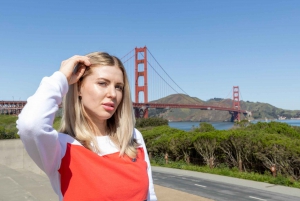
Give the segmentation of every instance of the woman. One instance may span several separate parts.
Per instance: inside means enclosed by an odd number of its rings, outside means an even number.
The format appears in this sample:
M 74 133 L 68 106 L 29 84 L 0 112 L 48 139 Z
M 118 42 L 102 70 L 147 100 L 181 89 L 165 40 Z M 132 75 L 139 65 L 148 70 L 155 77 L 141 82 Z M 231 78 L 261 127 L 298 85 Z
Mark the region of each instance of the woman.
M 123 65 L 119 59 L 106 53 L 100 52 L 95 52 L 84 56 L 74 56 L 62 62 L 60 70 L 49 77 L 45 77 L 34 95 L 29 98 L 17 121 L 18 133 L 29 155 L 35 162 L 48 176 L 54 190 L 59 195 L 59 200 L 70 201 L 112 200 L 121 201 L 130 201 L 157 200 L 154 190 L 151 169 L 147 152 L 141 133 L 134 128 L 135 120 L 133 112 L 128 79 Z M 56 112 L 64 97 L 61 127 L 58 132 L 52 127 Z

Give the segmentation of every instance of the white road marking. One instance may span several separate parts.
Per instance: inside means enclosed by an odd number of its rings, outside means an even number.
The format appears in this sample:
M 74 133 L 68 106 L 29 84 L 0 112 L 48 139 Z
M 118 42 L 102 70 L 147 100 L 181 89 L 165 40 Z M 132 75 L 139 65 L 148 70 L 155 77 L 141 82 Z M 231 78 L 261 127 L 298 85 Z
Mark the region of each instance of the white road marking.
M 254 199 L 255 199 L 263 201 L 267 201 L 267 200 L 255 197 L 251 196 L 248 197 Z
M 193 184 L 200 187 L 206 188 L 206 186 L 201 185 L 197 184 Z

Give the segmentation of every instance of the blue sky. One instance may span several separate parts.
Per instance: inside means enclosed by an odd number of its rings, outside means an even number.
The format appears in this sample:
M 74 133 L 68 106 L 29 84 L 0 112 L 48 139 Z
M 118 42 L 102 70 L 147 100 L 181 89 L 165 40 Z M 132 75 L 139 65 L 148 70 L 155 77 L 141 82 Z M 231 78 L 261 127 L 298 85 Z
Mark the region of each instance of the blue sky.
M 61 61 L 75 54 L 85 54 L 95 51 L 106 51 L 121 58 L 135 47 L 142 47 L 146 45 L 160 64 L 187 94 L 205 100 L 216 97 L 221 98 L 230 98 L 232 94 L 232 86 L 240 86 L 240 100 L 269 103 L 279 108 L 295 110 L 300 110 L 300 1 L 296 0 L 282 1 L 275 0 L 269 1 L 236 1 L 232 0 L 206 1 L 202 0 L 182 1 L 138 1 L 134 0 L 122 1 L 59 1 L 53 0 L 48 2 L 35 0 L 21 1 L 1 1 L 0 24 L 0 100 L 25 100 L 34 93 L 39 84 L 42 77 L 50 75 L 59 68 Z

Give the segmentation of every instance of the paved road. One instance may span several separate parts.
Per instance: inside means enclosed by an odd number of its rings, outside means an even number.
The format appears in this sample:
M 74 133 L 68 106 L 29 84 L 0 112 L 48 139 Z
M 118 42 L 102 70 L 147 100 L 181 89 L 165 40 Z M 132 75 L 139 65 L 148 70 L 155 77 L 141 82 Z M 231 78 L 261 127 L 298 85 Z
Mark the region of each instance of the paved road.
M 261 182 L 257 182 L 233 178 L 215 175 L 210 174 L 200 173 L 189 171 L 178 170 L 167 168 L 153 167 L 153 175 L 154 183 L 158 185 L 163 186 L 196 195 L 201 196 L 212 199 L 218 201 L 236 200 L 241 201 L 253 201 L 257 200 L 264 201 L 300 201 L 300 189 L 284 187 L 282 186 L 273 185 Z
M 201 196 L 215 200 L 219 200 L 230 201 L 234 200 L 245 201 L 250 201 L 259 200 L 264 201 L 268 200 L 277 201 L 299 201 L 299 197 L 290 196 L 282 194 L 265 191 L 252 188 L 242 187 L 235 185 L 231 184 L 227 184 L 220 182 L 206 180 L 188 176 L 170 174 L 154 172 L 153 174 L 154 182 L 159 185 L 185 192 L 196 195 Z

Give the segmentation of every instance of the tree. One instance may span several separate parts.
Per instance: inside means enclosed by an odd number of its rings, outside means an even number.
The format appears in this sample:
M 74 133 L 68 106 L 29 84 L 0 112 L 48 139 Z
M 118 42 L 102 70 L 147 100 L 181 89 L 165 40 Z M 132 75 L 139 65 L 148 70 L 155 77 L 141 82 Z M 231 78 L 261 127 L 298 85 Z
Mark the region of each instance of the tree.
M 299 144 L 300 146 L 300 140 L 296 139 L 292 139 L 282 135 L 276 134 L 266 134 L 261 136 L 260 144 L 262 144 L 261 149 L 256 152 L 255 155 L 262 163 L 267 169 L 271 170 L 272 167 L 275 166 L 277 172 L 286 175 L 290 175 L 296 180 L 300 179 L 300 149 Z
M 190 156 L 192 145 L 192 141 L 193 133 L 189 132 L 181 131 L 173 135 L 172 136 L 169 140 L 169 146 L 170 150 L 177 160 L 183 157 L 184 161 L 188 164 L 190 163 Z
M 192 131 L 199 132 L 206 132 L 215 131 L 215 128 L 212 126 L 213 125 L 205 122 L 200 122 L 199 127 L 200 128 L 194 128 L 194 130 Z
M 147 127 L 151 127 L 164 125 L 168 125 L 168 120 L 162 118 L 152 117 L 150 118 L 138 118 L 136 122 L 136 127 L 140 128 Z
M 202 133 L 195 135 L 193 139 L 193 143 L 194 147 L 197 152 L 204 160 L 207 166 L 208 166 L 212 169 L 215 165 L 215 159 L 216 159 L 215 155 L 216 151 L 219 147 L 219 140 L 217 140 L 217 135 L 218 137 L 221 133 L 221 131 L 211 131 L 213 132 L 208 132 Z
M 252 148 L 253 146 L 251 138 L 253 137 L 251 133 L 246 131 L 240 130 L 231 130 L 227 132 L 227 135 L 224 135 L 224 139 L 220 144 L 220 149 L 226 154 L 227 158 L 227 162 L 232 166 L 236 167 L 241 171 L 246 168 L 245 164 L 243 163 L 247 161 L 251 163 Z

